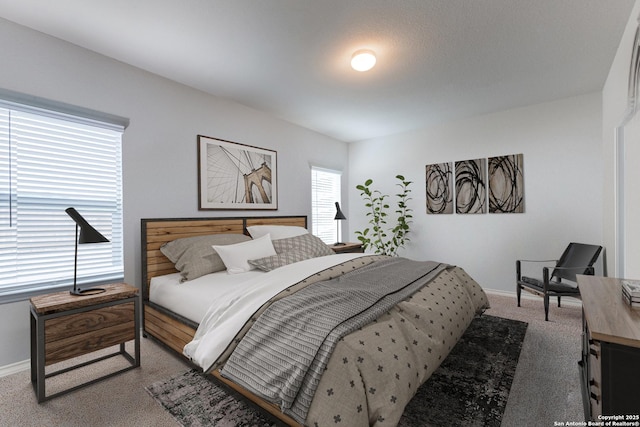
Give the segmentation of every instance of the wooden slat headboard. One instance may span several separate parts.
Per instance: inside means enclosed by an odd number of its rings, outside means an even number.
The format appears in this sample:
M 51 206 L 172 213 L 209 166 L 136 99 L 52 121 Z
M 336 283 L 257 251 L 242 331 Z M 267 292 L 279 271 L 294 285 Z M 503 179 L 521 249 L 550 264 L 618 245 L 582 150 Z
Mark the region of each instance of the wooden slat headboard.
M 149 284 L 152 277 L 176 272 L 173 263 L 162 254 L 159 249 L 164 243 L 181 238 L 215 234 L 247 234 L 246 228 L 255 225 L 293 225 L 307 228 L 307 216 L 274 216 L 270 217 L 246 217 L 224 218 L 175 218 L 141 219 L 142 249 L 142 290 L 143 300 L 149 300 Z

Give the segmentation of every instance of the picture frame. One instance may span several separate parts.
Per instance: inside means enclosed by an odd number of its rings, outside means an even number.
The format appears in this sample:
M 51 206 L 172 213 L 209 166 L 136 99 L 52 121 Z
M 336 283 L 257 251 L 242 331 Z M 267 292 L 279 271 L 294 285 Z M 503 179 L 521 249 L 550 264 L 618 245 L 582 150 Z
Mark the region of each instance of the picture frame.
M 425 166 L 426 208 L 426 214 L 453 214 L 453 195 L 454 191 L 453 184 L 453 172 L 451 162 L 431 164 Z
M 256 147 L 202 135 L 198 135 L 197 141 L 198 159 L 198 176 L 199 210 L 277 210 L 278 206 L 277 187 L 277 151 Z
M 515 154 L 492 157 L 488 157 L 488 177 L 489 199 L 489 213 L 524 213 L 524 169 L 523 154 Z
M 487 174 L 486 159 L 482 158 L 455 162 L 455 172 L 456 214 L 484 214 L 487 210 L 487 199 L 486 186 Z

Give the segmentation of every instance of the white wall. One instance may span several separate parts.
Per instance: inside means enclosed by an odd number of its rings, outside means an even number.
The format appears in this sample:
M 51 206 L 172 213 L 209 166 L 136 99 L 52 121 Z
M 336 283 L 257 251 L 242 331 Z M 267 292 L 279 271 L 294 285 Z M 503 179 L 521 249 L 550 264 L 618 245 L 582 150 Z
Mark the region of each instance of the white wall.
M 255 215 L 277 215 L 310 214 L 310 163 L 340 170 L 347 169 L 347 148 L 345 143 L 337 141 L 237 104 L 205 94 L 59 40 L 0 19 L 0 48 L 3 58 L 0 68 L 0 87 L 11 90 L 129 118 L 131 123 L 125 133 L 123 148 L 124 232 L 125 281 L 140 286 L 140 218 L 164 217 L 231 216 L 248 214 L 240 211 L 197 211 L 197 162 L 196 135 L 201 134 L 278 151 L 279 211 L 251 211 Z M 28 302 L 0 305 L 0 367 L 29 358 Z
M 216 98 L 0 19 L 0 49 L 3 53 L 0 86 L 4 88 L 130 118 L 124 141 L 125 280 L 140 284 L 140 219 L 149 217 L 208 216 L 234 216 L 247 212 L 203 212 L 197 210 L 196 134 L 201 134 L 277 150 L 279 171 L 279 211 L 266 214 L 310 214 L 309 163 L 335 169 L 348 170 L 344 180 L 349 199 L 343 204 L 351 231 L 366 227 L 363 207 L 355 185 L 373 177 L 376 187 L 392 195 L 396 192 L 394 176 L 400 172 L 414 182 L 412 189 L 414 217 L 412 241 L 403 255 L 418 259 L 434 259 L 462 266 L 486 288 L 514 291 L 514 261 L 518 258 L 544 258 L 557 256 L 569 240 L 604 243 L 608 253 L 613 240 L 612 189 L 612 135 L 626 100 L 628 54 L 633 36 L 628 27 L 601 98 L 599 93 L 472 118 L 399 135 L 356 143 L 344 144 L 220 98 Z M 517 153 L 524 153 L 525 214 L 425 215 L 424 165 L 428 164 Z M 0 305 L 0 366 L 28 359 L 28 302 Z M 629 27 L 638 15 L 639 7 L 636 3 Z M 601 138 L 606 139 L 603 153 Z
M 617 205 L 615 178 L 616 173 L 615 158 L 616 134 L 615 130 L 623 120 L 627 106 L 629 70 L 633 43 L 640 13 L 640 1 L 636 1 L 613 62 L 603 89 L 603 132 L 602 136 L 603 142 L 602 156 L 603 160 L 603 229 L 604 241 L 609 250 L 608 264 L 609 270 L 613 276 L 618 255 L 616 251 L 616 203 Z M 639 164 L 640 159 L 626 159 L 631 163 Z M 637 188 L 637 183 L 628 183 L 631 189 Z M 631 144 L 639 142 L 628 139 L 627 143 Z
M 394 175 L 401 174 L 412 181 L 414 218 L 410 244 L 402 255 L 419 260 L 431 259 L 461 266 L 485 288 L 515 292 L 515 259 L 557 259 L 570 241 L 598 244 L 602 242 L 602 222 L 601 97 L 598 93 L 476 117 L 409 133 L 355 143 L 349 145 L 350 219 L 351 232 L 367 227 L 364 207 L 355 185 L 372 178 L 375 186 L 387 194 L 395 194 Z M 525 210 L 524 214 L 426 215 L 425 165 L 517 153 L 524 153 Z

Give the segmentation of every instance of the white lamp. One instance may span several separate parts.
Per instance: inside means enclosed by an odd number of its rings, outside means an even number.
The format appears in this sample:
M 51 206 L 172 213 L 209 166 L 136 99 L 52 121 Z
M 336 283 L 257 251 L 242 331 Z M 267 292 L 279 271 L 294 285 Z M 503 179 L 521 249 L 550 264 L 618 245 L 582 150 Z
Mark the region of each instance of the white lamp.
M 376 57 L 374 52 L 370 50 L 366 49 L 362 49 L 355 52 L 352 57 L 351 65 L 354 70 L 362 72 L 367 71 L 374 67 L 376 63 Z

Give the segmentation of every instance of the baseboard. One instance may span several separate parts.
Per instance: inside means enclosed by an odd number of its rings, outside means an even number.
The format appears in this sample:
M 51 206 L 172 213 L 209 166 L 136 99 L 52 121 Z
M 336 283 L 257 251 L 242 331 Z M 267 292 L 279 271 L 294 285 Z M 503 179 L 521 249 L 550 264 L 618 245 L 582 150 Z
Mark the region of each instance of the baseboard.
M 0 377 L 3 377 L 26 370 L 30 368 L 30 359 L 22 361 L 7 365 L 0 367 Z
M 494 289 L 484 289 L 485 293 L 509 297 L 516 299 L 517 297 L 516 291 L 509 291 Z M 581 307 L 582 303 L 580 299 L 575 298 L 571 297 L 561 297 L 562 304 Z M 521 293 L 521 299 L 534 300 L 542 301 L 542 298 L 536 295 L 534 295 L 525 291 Z

